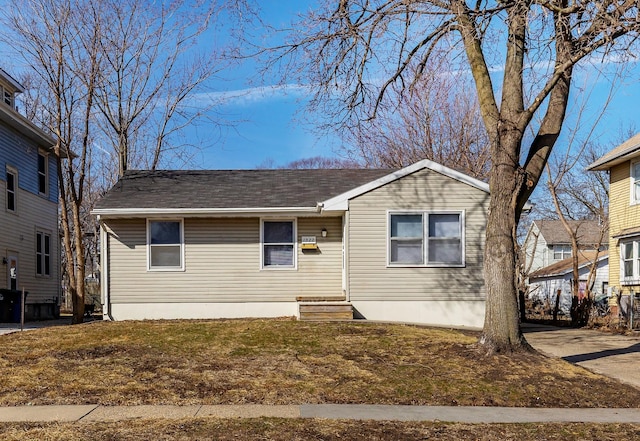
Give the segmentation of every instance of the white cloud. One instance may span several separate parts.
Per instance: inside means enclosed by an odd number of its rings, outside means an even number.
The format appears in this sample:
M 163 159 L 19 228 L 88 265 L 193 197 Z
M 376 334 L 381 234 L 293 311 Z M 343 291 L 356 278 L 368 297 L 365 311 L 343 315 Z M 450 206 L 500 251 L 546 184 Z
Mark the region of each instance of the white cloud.
M 281 85 L 264 86 L 226 91 L 194 94 L 189 100 L 192 105 L 226 105 L 245 106 L 260 102 L 287 97 L 303 97 L 309 94 L 311 90 L 309 86 L 300 84 L 285 84 Z

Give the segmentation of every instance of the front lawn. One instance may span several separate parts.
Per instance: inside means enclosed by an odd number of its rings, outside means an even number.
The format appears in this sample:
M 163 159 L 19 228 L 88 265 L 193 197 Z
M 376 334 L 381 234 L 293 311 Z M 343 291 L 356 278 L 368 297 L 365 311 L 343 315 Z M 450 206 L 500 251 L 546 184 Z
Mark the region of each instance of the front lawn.
M 478 339 L 475 333 L 402 325 L 377 324 L 362 322 L 319 323 L 300 322 L 289 319 L 267 320 L 246 320 L 94 322 L 86 325 L 58 327 L 0 336 L 3 349 L 0 359 L 0 405 L 96 403 L 106 405 L 166 404 L 236 404 L 249 403 L 272 404 L 339 403 L 561 407 L 637 407 L 640 403 L 640 391 L 559 360 L 535 354 L 483 357 L 470 346 Z

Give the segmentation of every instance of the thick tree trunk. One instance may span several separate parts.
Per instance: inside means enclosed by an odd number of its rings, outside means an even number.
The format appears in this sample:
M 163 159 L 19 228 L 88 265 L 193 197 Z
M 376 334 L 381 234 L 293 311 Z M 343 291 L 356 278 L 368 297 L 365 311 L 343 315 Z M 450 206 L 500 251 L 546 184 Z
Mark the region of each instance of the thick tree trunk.
M 516 196 L 523 181 L 516 156 L 513 152 L 517 151 L 520 141 L 517 133 L 504 131 L 496 140 L 492 149 L 493 166 L 489 181 L 491 193 L 486 235 L 484 270 L 486 290 L 486 307 L 484 329 L 479 343 L 489 353 L 507 353 L 530 348 L 520 331 L 517 296 L 516 241 L 517 218 L 516 213 L 517 200 Z

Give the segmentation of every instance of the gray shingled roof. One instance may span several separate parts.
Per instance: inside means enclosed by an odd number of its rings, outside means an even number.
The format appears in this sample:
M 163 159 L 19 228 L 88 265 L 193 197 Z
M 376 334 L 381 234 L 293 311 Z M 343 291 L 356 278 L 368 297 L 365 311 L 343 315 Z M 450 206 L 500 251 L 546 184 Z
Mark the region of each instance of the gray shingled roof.
M 296 207 L 315 207 L 317 203 L 338 195 L 393 172 L 389 169 L 314 169 L 308 170 L 270 169 L 268 170 L 246 170 L 128 171 L 106 194 L 96 206 L 95 209 L 134 209 L 169 208 L 173 209 L 210 208 L 273 208 Z
M 536 220 L 535 222 L 548 245 L 559 244 L 570 244 L 571 241 L 567 232 L 560 220 Z M 591 220 L 580 220 L 578 221 L 568 221 L 573 231 L 577 231 L 577 236 L 578 242 L 582 245 L 591 245 L 598 244 L 600 237 L 600 227 L 597 221 Z M 603 244 L 607 244 L 608 234 L 606 231 L 602 240 Z

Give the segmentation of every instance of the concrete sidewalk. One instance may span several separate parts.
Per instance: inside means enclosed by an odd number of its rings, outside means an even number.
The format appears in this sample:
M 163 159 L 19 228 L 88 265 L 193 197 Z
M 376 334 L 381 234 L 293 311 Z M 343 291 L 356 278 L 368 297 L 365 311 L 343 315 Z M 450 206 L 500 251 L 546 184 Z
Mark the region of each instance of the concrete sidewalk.
M 537 350 L 547 355 L 559 357 L 569 362 L 586 368 L 592 371 L 615 379 L 640 389 L 640 336 L 629 336 L 596 331 L 587 329 L 563 328 L 541 325 L 524 324 L 522 328 L 528 342 Z
M 640 424 L 640 409 L 574 409 L 483 407 L 410 406 L 392 405 L 343 405 L 324 404 L 320 405 L 210 405 L 178 406 L 110 406 L 90 405 L 0 407 L 0 422 L 83 422 L 116 421 L 135 419 L 154 419 L 159 418 L 176 419 L 197 417 L 234 418 L 254 418 L 265 417 L 288 418 L 322 418 L 326 419 L 410 421 L 476 423 L 560 423 L 564 422 L 587 423 L 631 423 Z

